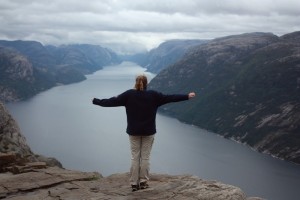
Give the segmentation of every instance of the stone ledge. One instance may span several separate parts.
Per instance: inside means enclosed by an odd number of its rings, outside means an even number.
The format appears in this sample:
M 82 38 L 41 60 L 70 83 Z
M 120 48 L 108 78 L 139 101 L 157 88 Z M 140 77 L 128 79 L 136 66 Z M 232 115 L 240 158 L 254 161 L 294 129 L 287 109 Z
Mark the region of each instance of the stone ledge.
M 143 199 L 147 200 L 169 199 L 182 200 L 186 199 L 191 200 L 205 200 L 209 199 L 220 200 L 263 200 L 260 198 L 247 198 L 244 193 L 240 188 L 215 181 L 203 180 L 195 176 L 187 175 L 175 176 L 159 174 L 151 174 L 150 188 L 144 190 L 140 190 L 136 192 L 132 192 L 129 183 L 129 173 L 115 174 L 104 178 L 101 174 L 94 172 L 84 172 L 68 170 L 56 167 L 50 167 L 45 169 L 37 169 L 31 172 L 19 174 L 4 173 L 0 174 L 0 199 L 6 198 L 12 200 L 26 200 L 41 199 L 50 200 L 59 199 L 63 200 L 72 199 L 91 199 L 95 200 L 106 199 L 126 200 Z

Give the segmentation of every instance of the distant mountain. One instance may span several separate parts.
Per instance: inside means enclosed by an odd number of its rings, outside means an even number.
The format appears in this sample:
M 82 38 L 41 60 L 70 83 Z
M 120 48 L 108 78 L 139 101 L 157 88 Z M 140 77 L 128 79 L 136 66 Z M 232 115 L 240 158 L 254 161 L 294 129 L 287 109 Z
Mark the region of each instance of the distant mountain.
M 0 101 L 16 101 L 24 99 L 30 97 L 35 94 L 39 92 L 50 88 L 58 84 L 65 84 L 80 81 L 86 79 L 82 74 L 75 70 L 66 68 L 58 70 L 34 67 L 31 61 L 25 56 L 19 52 L 14 49 L 0 46 Z
M 171 40 L 164 42 L 161 44 L 156 48 L 147 53 L 138 54 L 131 57 L 130 61 L 133 61 L 144 67 L 149 71 L 154 73 L 158 73 L 159 72 L 163 69 L 173 64 L 177 61 L 181 59 L 182 57 L 190 48 L 206 43 L 209 40 Z
M 108 49 L 95 45 L 66 45 L 58 47 L 52 46 L 44 46 L 40 43 L 35 41 L 8 41 L 0 40 L 0 92 L 1 90 L 0 100 L 5 101 L 17 101 L 31 96 L 59 84 L 67 84 L 81 81 L 85 79 L 84 73 L 85 74 L 91 73 L 102 68 L 103 66 L 113 64 L 120 63 L 121 61 L 115 53 Z
M 30 62 L 32 63 L 33 67 L 48 68 L 54 67 L 56 63 L 55 61 L 55 57 L 49 53 L 45 46 L 43 46 L 40 42 L 34 41 L 24 41 L 20 40 L 12 41 L 0 40 L 0 46 L 7 47 L 8 47 L 17 51 L 27 57 Z
M 65 67 L 71 67 L 80 71 L 84 73 L 90 73 L 100 69 L 104 66 L 112 64 L 120 63 L 121 61 L 117 55 L 117 54 L 110 50 L 102 47 L 98 45 L 82 44 L 72 45 L 62 45 L 58 47 L 49 45 L 43 46 L 40 42 L 32 41 L 23 41 L 19 40 L 15 41 L 10 41 L 0 40 L 0 46 L 7 47 L 14 49 L 18 51 L 22 54 L 26 56 L 32 63 L 33 67 L 46 68 L 55 68 L 57 69 Z
M 58 47 L 52 46 L 46 46 L 47 50 L 55 57 L 57 67 L 71 67 L 76 69 L 80 71 L 85 74 L 86 74 L 102 69 L 103 66 L 120 63 L 121 59 L 117 55 L 117 54 L 110 50 L 102 47 L 98 45 L 82 44 L 78 44 L 76 45 L 63 45 Z
M 197 97 L 191 101 L 176 105 L 166 105 L 163 110 L 183 121 L 217 133 L 224 136 L 251 146 L 261 152 L 268 153 L 285 160 L 300 163 L 300 44 L 300 32 L 295 32 L 279 37 L 269 33 L 252 33 L 225 37 L 216 39 L 195 48 L 183 57 L 180 61 L 159 73 L 151 82 L 149 87 L 167 93 L 186 93 L 193 90 L 197 93 Z
M 148 56 L 149 52 L 140 52 L 142 53 L 138 53 L 133 55 L 120 55 L 121 59 L 127 61 L 133 62 L 138 64 L 139 65 L 143 67 L 147 66 L 148 62 Z

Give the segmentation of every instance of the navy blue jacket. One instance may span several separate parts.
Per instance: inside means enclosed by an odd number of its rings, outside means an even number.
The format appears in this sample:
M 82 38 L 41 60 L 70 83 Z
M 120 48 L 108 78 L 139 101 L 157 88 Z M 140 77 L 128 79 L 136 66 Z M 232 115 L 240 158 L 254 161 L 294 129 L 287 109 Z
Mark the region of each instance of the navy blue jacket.
M 136 135 L 143 136 L 152 135 L 156 133 L 156 124 L 155 122 L 157 110 L 159 106 L 172 102 L 176 102 L 180 101 L 189 100 L 188 95 L 183 95 L 179 94 L 175 95 L 165 95 L 161 93 L 152 90 L 138 91 L 134 89 L 130 89 L 119 95 L 108 99 L 101 99 L 93 98 L 93 104 L 105 107 L 110 107 L 125 106 L 126 110 L 127 118 L 127 128 L 126 132 L 130 135 Z

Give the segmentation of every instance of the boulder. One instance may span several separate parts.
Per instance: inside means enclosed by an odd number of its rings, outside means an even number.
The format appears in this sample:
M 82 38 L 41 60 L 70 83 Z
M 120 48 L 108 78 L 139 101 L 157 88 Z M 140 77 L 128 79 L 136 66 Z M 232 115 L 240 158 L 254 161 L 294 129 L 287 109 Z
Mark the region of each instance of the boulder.
M 16 154 L 14 153 L 1 153 L 0 151 L 0 167 L 1 167 L 8 164 L 13 163 L 16 161 Z

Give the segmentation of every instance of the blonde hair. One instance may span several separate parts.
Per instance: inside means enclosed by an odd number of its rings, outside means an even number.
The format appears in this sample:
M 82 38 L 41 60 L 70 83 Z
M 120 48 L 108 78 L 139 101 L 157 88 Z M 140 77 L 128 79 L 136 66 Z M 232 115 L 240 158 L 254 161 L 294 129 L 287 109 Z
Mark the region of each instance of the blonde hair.
M 144 75 L 140 75 L 136 77 L 136 82 L 134 88 L 139 91 L 142 91 L 147 89 L 147 83 L 148 85 L 147 77 Z

